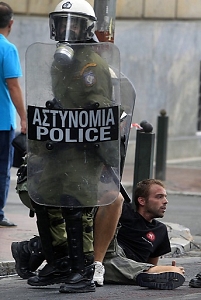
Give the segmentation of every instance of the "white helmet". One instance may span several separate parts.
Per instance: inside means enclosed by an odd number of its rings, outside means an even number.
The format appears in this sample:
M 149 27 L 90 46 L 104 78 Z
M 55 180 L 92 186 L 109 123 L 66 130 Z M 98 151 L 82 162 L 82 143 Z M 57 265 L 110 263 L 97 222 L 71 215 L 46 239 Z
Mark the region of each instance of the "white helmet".
M 97 19 L 96 18 L 95 13 L 91 5 L 85 0 L 73 0 L 67 1 L 63 0 L 56 7 L 54 11 L 49 14 L 50 38 L 57 41 L 78 42 L 84 42 L 93 38 L 95 30 L 95 24 Z

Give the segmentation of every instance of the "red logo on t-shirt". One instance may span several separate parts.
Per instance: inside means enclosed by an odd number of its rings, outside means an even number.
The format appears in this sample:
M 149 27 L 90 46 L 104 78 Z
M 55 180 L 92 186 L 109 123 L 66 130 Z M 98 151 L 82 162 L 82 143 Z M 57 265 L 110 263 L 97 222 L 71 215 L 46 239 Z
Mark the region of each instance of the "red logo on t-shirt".
M 155 240 L 155 236 L 153 232 L 148 232 L 146 236 L 150 241 L 154 241 Z

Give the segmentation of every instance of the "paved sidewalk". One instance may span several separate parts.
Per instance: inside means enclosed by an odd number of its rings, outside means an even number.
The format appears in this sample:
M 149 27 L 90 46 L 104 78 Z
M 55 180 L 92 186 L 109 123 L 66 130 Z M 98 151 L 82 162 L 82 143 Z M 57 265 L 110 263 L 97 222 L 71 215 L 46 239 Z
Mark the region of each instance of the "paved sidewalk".
M 6 216 L 17 224 L 17 226 L 12 228 L 0 228 L 1 241 L 0 246 L 0 275 L 12 274 L 15 272 L 13 259 L 11 254 L 10 247 L 12 241 L 19 241 L 28 239 L 37 233 L 35 218 L 30 218 L 28 210 L 20 201 L 18 196 L 15 190 L 17 169 L 12 169 L 12 178 L 8 202 L 5 208 L 5 212 Z M 178 194 L 193 195 L 201 196 L 201 158 L 194 158 L 196 159 L 167 162 L 166 179 L 164 182 L 168 193 Z M 126 164 L 124 171 L 122 182 L 129 194 L 132 194 L 133 172 L 134 167 Z M 199 256 L 201 254 L 196 252 L 195 256 Z
M 201 158 L 190 158 L 188 159 L 167 161 L 166 168 L 166 179 L 164 182 L 166 188 L 169 193 L 182 194 L 197 195 L 201 195 Z M 122 181 L 127 188 L 132 188 L 133 179 L 134 167 L 133 165 L 126 165 L 123 174 Z M 155 174 L 153 170 L 153 177 Z

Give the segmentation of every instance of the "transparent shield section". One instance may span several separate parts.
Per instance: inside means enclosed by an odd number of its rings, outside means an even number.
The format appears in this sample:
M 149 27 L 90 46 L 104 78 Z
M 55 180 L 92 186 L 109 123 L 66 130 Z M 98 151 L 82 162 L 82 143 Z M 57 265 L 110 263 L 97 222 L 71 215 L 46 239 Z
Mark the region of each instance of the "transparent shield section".
M 120 178 L 122 175 L 125 162 L 127 149 L 129 140 L 131 126 L 135 103 L 136 97 L 136 92 L 134 87 L 130 80 L 122 73 L 121 72 L 120 85 L 121 109 L 120 124 L 121 148 L 120 170 Z
M 73 44 L 65 46 L 71 47 L 73 56 L 57 60 L 55 53 L 57 48 L 55 44 L 47 44 L 37 43 L 30 46 L 26 53 L 26 94 L 28 117 L 28 190 L 30 198 L 37 203 L 49 206 L 69 207 L 84 206 L 97 206 L 106 205 L 113 202 L 119 194 L 120 180 L 120 117 L 121 113 L 120 102 L 120 88 L 121 82 L 119 68 L 120 63 L 118 48 L 111 43 L 93 44 Z

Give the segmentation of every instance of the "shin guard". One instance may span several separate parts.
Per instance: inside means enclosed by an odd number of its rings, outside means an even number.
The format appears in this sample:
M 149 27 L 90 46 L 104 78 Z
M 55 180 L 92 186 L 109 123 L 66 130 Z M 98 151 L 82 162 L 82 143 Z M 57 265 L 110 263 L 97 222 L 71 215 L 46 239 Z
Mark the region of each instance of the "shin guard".
M 84 262 L 83 241 L 83 235 L 82 214 L 82 209 L 80 208 L 62 208 L 62 211 L 64 219 L 65 219 L 68 242 L 69 253 L 70 259 L 72 263 L 72 271 L 74 272 L 78 272 L 84 270 Z

